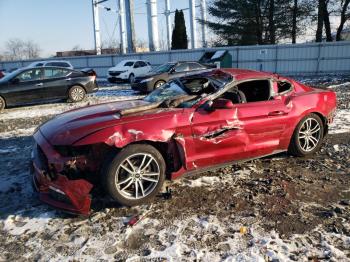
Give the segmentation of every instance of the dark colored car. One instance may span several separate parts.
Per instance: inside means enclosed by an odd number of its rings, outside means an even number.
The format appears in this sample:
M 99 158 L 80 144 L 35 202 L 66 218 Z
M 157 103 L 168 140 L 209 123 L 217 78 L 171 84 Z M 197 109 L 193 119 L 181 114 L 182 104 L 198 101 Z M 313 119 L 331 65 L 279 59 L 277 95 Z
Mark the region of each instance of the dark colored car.
M 173 80 L 154 91 L 141 100 L 114 102 L 90 106 L 66 112 L 41 125 L 34 134 L 35 143 L 32 155 L 32 179 L 34 187 L 39 193 L 40 199 L 48 204 L 72 213 L 89 214 L 91 200 L 90 191 L 95 186 L 102 185 L 108 195 L 123 205 L 131 206 L 145 203 L 158 193 L 165 179 L 174 179 L 186 173 L 198 172 L 228 165 L 233 163 L 286 151 L 295 156 L 308 156 L 320 149 L 324 137 L 333 118 L 336 107 L 336 96 L 333 91 L 310 88 L 293 80 L 273 74 L 239 69 L 212 70 L 213 71 Z
M 95 72 L 90 69 L 79 71 L 58 67 L 42 67 L 38 68 L 22 68 L 6 75 L 0 79 L 0 111 L 6 107 L 24 104 L 29 104 L 41 102 L 46 100 L 61 99 L 68 98 L 70 101 L 75 102 L 83 100 L 86 94 L 97 91 L 98 89 Z
M 197 73 L 201 71 L 210 69 L 214 67 L 214 65 L 206 65 L 196 62 L 169 62 L 151 70 L 149 73 L 141 77 L 137 77 L 132 85 L 132 89 L 143 93 L 147 93 L 152 91 L 158 88 L 170 80 L 176 78 L 185 76 L 190 74 Z

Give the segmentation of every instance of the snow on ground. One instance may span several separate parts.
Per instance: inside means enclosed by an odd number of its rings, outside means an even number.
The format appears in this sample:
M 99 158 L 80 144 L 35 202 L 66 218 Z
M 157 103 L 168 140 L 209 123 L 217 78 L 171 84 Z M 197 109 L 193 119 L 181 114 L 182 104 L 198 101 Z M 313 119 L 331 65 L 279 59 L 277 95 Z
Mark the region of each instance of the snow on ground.
M 350 237 L 345 232 L 350 232 L 350 225 L 348 221 L 343 222 L 344 232 L 331 232 L 319 226 L 303 234 L 296 234 L 286 237 L 273 230 L 267 230 L 252 216 L 243 217 L 233 212 L 226 217 L 219 216 L 211 211 L 207 214 L 192 215 L 188 216 L 180 214 L 172 220 L 148 215 L 132 228 L 126 224 L 134 214 L 161 213 L 167 202 L 161 202 L 156 206 L 143 206 L 131 209 L 123 208 L 106 208 L 94 212 L 88 219 L 69 217 L 38 202 L 37 196 L 32 194 L 29 183 L 29 173 L 26 169 L 29 158 L 31 141 L 29 137 L 37 126 L 33 126 L 0 132 L 0 159 L 10 159 L 4 161 L 0 173 L 0 261 L 12 260 L 61 261 L 77 260 L 82 261 L 106 260 L 149 261 L 153 259 L 159 261 L 177 261 L 181 258 L 185 260 L 218 261 L 306 261 L 314 259 L 321 259 L 333 261 L 349 261 Z M 39 118 L 45 116 L 52 116 L 73 108 L 102 102 L 126 100 L 143 97 L 137 95 L 128 86 L 106 86 L 95 94 L 89 96 L 86 101 L 75 104 L 60 103 L 13 108 L 0 115 L 1 120 L 9 121 L 24 118 Z M 184 178 L 173 183 L 175 189 L 181 188 L 187 192 L 196 189 L 219 193 L 228 185 L 250 180 L 253 174 L 261 174 L 267 171 L 255 163 L 248 163 L 228 176 L 220 176 L 216 173 L 206 176 L 190 179 Z M 350 108 L 343 101 L 342 108 L 338 110 L 334 123 L 330 128 L 330 134 L 350 132 Z M 336 144 L 331 146 L 333 156 L 349 149 L 343 144 Z M 270 159 L 271 162 L 285 163 L 288 157 L 279 155 Z M 337 84 L 330 87 L 340 94 L 342 89 L 350 85 Z

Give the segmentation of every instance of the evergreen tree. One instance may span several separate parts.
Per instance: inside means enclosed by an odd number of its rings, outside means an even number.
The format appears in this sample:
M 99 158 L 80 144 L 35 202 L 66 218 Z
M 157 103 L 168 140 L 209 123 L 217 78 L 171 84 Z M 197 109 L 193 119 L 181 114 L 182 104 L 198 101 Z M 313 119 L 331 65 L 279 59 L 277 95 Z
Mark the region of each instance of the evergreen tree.
M 273 44 L 277 43 L 281 40 L 290 39 L 292 35 L 296 36 L 302 28 L 298 25 L 302 19 L 293 18 L 293 10 L 296 15 L 301 15 L 300 9 L 303 5 L 301 2 L 308 0 L 301 0 L 298 6 L 295 5 L 295 0 L 213 0 L 208 9 L 214 21 L 207 22 L 208 26 L 218 35 L 222 42 L 226 42 L 227 45 L 244 45 L 267 44 Z
M 172 34 L 172 44 L 171 48 L 172 50 L 179 49 L 187 49 L 188 47 L 188 40 L 186 30 L 184 15 L 182 10 L 178 11 L 176 8 L 175 15 L 175 22 L 174 28 Z

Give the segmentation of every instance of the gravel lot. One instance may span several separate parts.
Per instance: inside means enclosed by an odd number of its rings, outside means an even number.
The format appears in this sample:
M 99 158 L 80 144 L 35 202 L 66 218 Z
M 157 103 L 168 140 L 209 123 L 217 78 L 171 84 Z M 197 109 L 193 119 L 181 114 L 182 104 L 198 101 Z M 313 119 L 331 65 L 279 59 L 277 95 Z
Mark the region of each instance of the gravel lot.
M 153 203 L 135 208 L 119 207 L 101 197 L 93 203 L 93 212 L 89 218 L 72 217 L 41 204 L 32 193 L 29 182 L 28 166 L 32 141 L 31 134 L 37 125 L 57 114 L 76 107 L 107 101 L 126 100 L 138 97 L 127 85 L 104 87 L 97 93 L 88 97 L 86 101 L 76 104 L 57 103 L 9 109 L 0 115 L 0 230 L 0 261 L 22 261 L 26 260 L 47 261 L 97 260 L 148 261 L 181 260 L 227 261 L 304 261 L 313 260 L 350 261 L 350 83 L 343 79 L 313 79 L 302 80 L 314 86 L 324 87 L 329 86 L 337 92 L 339 102 L 337 116 L 320 152 L 310 158 L 296 158 L 283 154 L 252 161 L 203 174 L 185 177 L 167 184 L 172 192 L 170 200 L 166 194 L 160 194 Z M 142 217 L 136 225 L 128 226 L 129 220 L 136 217 Z

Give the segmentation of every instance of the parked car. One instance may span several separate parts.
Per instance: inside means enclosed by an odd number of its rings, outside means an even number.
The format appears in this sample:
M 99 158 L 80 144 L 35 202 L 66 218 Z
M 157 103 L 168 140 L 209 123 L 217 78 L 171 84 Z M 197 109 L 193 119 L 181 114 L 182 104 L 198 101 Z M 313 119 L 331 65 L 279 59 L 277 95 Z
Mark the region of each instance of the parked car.
M 0 79 L 0 110 L 4 109 L 5 107 L 14 106 L 22 104 L 35 103 L 41 102 L 46 100 L 68 98 L 70 101 L 75 102 L 83 100 L 86 94 L 97 91 L 98 89 L 95 72 L 90 69 L 79 71 L 58 67 L 42 67 L 38 68 L 22 68 L 8 74 L 4 77 Z
M 143 204 L 158 193 L 165 179 L 174 179 L 186 173 L 197 172 L 224 166 L 240 161 L 274 154 L 285 151 L 296 156 L 308 156 L 319 150 L 329 125 L 333 120 L 336 104 L 336 94 L 332 91 L 312 88 L 275 74 L 236 69 L 219 69 L 173 80 L 157 89 L 141 100 L 106 103 L 73 110 L 57 116 L 39 127 L 34 135 L 35 142 L 32 155 L 32 180 L 35 189 L 40 192 L 40 199 L 51 205 L 71 213 L 88 214 L 91 202 L 90 191 L 95 186 L 101 184 L 109 196 L 123 205 L 130 206 Z
M 68 61 L 62 60 L 50 60 L 46 61 L 37 61 L 32 63 L 27 66 L 28 68 L 33 67 L 44 67 L 49 66 L 62 67 L 72 69 L 74 69 L 73 65 Z
M 141 77 L 137 77 L 132 85 L 132 89 L 139 92 L 144 93 L 150 92 L 158 88 L 170 80 L 179 77 L 205 70 L 215 67 L 214 65 L 206 65 L 196 62 L 186 61 L 188 62 L 172 62 L 164 64 L 158 67 L 153 69 L 147 74 Z
M 108 71 L 107 80 L 111 83 L 115 83 L 118 81 L 128 81 L 133 84 L 135 78 L 143 75 L 149 72 L 152 68 L 149 62 L 142 60 L 123 60 L 115 66 L 108 69 Z

